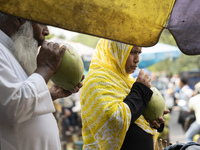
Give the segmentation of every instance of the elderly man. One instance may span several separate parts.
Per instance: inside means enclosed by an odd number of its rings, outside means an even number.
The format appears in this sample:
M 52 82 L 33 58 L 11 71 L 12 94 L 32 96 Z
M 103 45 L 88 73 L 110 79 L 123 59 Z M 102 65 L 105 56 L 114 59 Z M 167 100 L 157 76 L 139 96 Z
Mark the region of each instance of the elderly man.
M 53 104 L 53 100 L 71 95 L 72 92 L 77 92 L 82 85 L 81 83 L 72 91 L 65 91 L 54 85 L 50 90 L 47 87 L 47 83 L 51 77 L 59 67 L 62 57 L 67 47 L 64 47 L 59 50 L 59 45 L 56 43 L 49 43 L 45 41 L 45 38 L 49 33 L 47 26 L 33 22 L 27 21 L 17 17 L 7 15 L 0 13 L 0 92 L 1 90 L 0 99 L 0 150 L 61 150 L 58 128 L 56 121 L 52 113 L 55 109 Z M 39 53 L 38 52 L 38 46 L 41 46 Z

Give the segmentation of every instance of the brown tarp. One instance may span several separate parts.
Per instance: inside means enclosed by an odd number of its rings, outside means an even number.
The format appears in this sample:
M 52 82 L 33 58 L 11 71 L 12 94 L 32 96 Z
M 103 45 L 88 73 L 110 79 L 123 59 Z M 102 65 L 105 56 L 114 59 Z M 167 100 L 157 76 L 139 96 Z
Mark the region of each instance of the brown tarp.
M 176 2 L 173 8 L 172 13 L 169 20 L 167 27 L 171 33 L 174 37 L 179 48 L 182 52 L 188 55 L 195 55 L 200 54 L 200 0 L 176 0 Z
M 131 44 L 141 46 L 150 46 L 154 45 L 158 42 L 160 34 L 165 26 L 170 13 L 173 7 L 175 0 L 0 0 L 0 11 L 27 19 L 39 22 L 45 24 L 61 28 L 68 30 L 106 38 Z

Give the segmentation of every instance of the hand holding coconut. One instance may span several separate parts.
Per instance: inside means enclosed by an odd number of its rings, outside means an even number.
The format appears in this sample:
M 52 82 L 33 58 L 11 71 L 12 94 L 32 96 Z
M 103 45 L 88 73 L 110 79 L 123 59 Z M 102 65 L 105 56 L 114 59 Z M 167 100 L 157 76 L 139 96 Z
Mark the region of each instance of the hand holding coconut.
M 144 112 L 143 111 L 143 115 L 148 122 L 149 122 L 151 127 L 158 128 L 159 128 L 161 124 L 164 124 L 165 120 L 163 118 L 164 115 L 170 112 L 168 111 L 170 110 L 165 110 L 165 103 L 163 98 L 161 94 L 155 87 L 151 87 L 151 89 L 153 92 L 153 94 Z
M 165 122 L 164 118 L 162 117 L 165 115 L 171 112 L 168 110 L 164 110 L 164 112 L 162 116 L 157 119 L 152 121 L 148 120 L 149 123 L 151 127 L 158 128 L 156 129 L 160 128 L 161 124 L 164 124 Z
M 58 69 L 53 75 L 51 78 L 52 81 L 58 86 L 66 90 L 71 91 L 77 90 L 73 89 L 83 80 L 83 76 L 84 68 L 83 62 L 79 54 L 74 50 L 72 46 L 66 43 L 61 47 L 61 50 L 63 46 L 67 48 L 62 58 L 62 60 Z
M 66 49 L 66 47 L 61 47 L 63 48 L 59 49 L 59 44 L 57 43 L 50 42 L 44 41 L 40 49 L 39 53 L 37 57 L 37 70 L 36 68 L 35 73 L 38 73 L 45 79 L 46 83 L 48 82 L 51 77 L 56 71 L 59 68 L 61 61 Z
M 65 97 L 69 96 L 73 93 L 77 93 L 82 86 L 83 84 L 80 82 L 74 89 L 69 91 L 70 90 L 65 90 L 57 85 L 55 84 L 53 84 L 53 85 L 50 89 L 51 96 L 53 100 L 57 100 L 56 99 Z M 81 81 L 84 79 L 84 75 L 83 74 Z
M 162 116 L 170 112 L 168 111 L 170 110 L 165 110 L 165 103 L 163 98 L 161 94 L 155 87 L 151 87 L 151 79 L 148 74 L 149 73 L 144 73 L 144 71 L 142 70 L 140 70 L 138 77 L 136 80 L 136 82 L 139 82 L 145 85 L 150 88 L 153 92 L 153 94 L 149 102 L 148 103 L 147 107 L 143 113 L 143 114 L 145 118 L 150 124 L 150 126 L 155 128 L 159 128 L 162 123 L 163 125 L 165 121 Z
M 65 50 L 66 52 L 67 48 L 64 44 L 61 48 L 60 45 L 58 43 L 48 42 L 44 41 L 40 49 L 40 51 L 37 58 L 37 68 L 35 71 L 35 73 L 39 73 L 45 79 L 46 83 L 49 81 L 56 72 L 60 68 L 63 57 L 65 54 Z M 69 89 L 65 89 L 62 87 L 58 85 L 53 85 L 50 89 L 51 96 L 53 100 L 57 99 L 58 98 L 66 97 L 74 93 L 78 92 L 82 85 L 81 81 L 84 79 L 84 75 L 82 73 L 80 78 L 81 78 L 73 88 Z

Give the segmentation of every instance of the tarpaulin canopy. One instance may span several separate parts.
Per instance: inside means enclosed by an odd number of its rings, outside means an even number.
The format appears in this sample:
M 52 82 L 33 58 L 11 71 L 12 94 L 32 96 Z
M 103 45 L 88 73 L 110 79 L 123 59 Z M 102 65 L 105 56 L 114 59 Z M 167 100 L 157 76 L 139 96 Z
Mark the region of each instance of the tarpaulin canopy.
M 161 43 L 157 43 L 155 46 L 149 47 L 143 47 L 142 49 L 142 53 L 140 55 L 140 61 L 138 65 L 138 66 L 140 69 L 148 67 L 154 64 L 164 60 L 168 58 L 174 59 L 178 58 L 181 54 L 181 52 L 178 47 L 166 44 Z
M 170 17 L 168 26 L 167 27 L 174 37 L 176 41 L 178 46 L 182 52 L 188 55 L 191 55 L 200 54 L 200 7 L 200 0 L 176 0 L 172 13 Z
M 30 20 L 68 30 L 78 32 L 114 40 L 138 46 L 146 47 L 155 45 L 158 41 L 163 29 L 168 29 L 174 37 L 180 50 L 187 55 L 195 55 L 200 54 L 200 43 L 199 45 L 200 37 L 200 0 L 70 0 L 72 1 L 64 0 L 59 1 L 51 0 L 0 0 L 0 11 L 9 14 Z
M 31 20 L 72 31 L 93 35 L 127 43 L 140 46 L 151 46 L 156 44 L 163 29 L 166 25 L 167 20 L 172 10 L 175 0 L 69 0 L 62 0 L 58 1 L 52 0 L 0 0 L 0 11 L 13 15 L 21 17 L 26 19 Z

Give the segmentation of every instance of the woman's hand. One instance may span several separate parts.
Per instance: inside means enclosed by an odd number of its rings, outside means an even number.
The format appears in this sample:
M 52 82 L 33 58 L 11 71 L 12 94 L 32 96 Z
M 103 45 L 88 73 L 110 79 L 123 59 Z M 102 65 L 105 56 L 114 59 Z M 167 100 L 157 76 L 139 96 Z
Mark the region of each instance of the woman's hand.
M 154 128 L 158 128 L 156 129 L 160 128 L 161 123 L 162 124 L 164 124 L 165 120 L 163 118 L 164 115 L 168 114 L 170 111 L 168 110 L 164 110 L 163 115 L 163 116 L 162 116 L 157 119 L 152 121 L 153 122 L 149 121 L 148 121 L 151 127 Z
M 74 89 L 70 91 L 66 90 L 65 90 L 54 84 L 53 85 L 50 89 L 50 93 L 52 98 L 52 100 L 56 100 L 56 99 L 70 96 L 72 93 L 77 93 L 83 85 L 83 83 L 81 82 L 75 87 L 74 88 Z M 83 74 L 81 81 L 84 79 L 84 75 Z
M 150 78 L 148 73 L 146 72 L 145 74 L 144 71 L 145 70 L 141 69 L 138 76 L 136 80 L 136 82 L 139 82 L 145 85 L 150 88 L 151 86 L 151 78 Z

